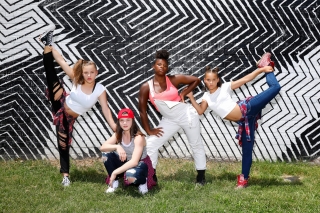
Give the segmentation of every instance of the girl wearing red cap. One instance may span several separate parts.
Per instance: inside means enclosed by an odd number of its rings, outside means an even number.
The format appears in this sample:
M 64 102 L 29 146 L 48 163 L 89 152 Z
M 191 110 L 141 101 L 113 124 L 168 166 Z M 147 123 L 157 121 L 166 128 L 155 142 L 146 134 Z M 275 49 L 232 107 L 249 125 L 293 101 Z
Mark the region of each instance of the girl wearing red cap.
M 192 104 L 200 115 L 204 113 L 208 107 L 215 113 L 224 119 L 236 122 L 239 124 L 239 129 L 236 138 L 239 139 L 239 143 L 242 147 L 242 174 L 238 175 L 237 188 L 243 188 L 247 187 L 252 160 L 252 154 L 254 143 L 254 134 L 257 127 L 257 119 L 259 119 L 261 115 L 261 111 L 279 92 L 281 88 L 273 72 L 274 70 L 274 62 L 270 60 L 271 54 L 269 53 L 265 53 L 257 64 L 258 69 L 238 80 L 224 83 L 222 84 L 221 79 L 218 74 L 219 68 L 210 69 L 210 67 L 206 67 L 204 78 L 204 82 L 206 86 L 207 90 L 204 94 L 200 105 L 196 102 L 191 91 L 187 96 L 190 98 Z M 231 99 L 231 92 L 257 77 L 260 73 L 265 73 L 267 83 L 269 87 L 268 89 L 253 97 L 249 97 L 244 100 L 236 102 Z
M 115 130 L 116 126 L 110 110 L 108 106 L 106 90 L 102 84 L 96 83 L 95 79 L 98 73 L 96 65 L 94 62 L 81 59 L 78 60 L 72 68 L 68 65 L 60 54 L 52 47 L 53 39 L 53 32 L 56 26 L 52 25 L 40 39 L 45 45 L 43 55 L 43 60 L 47 84 L 47 98 L 50 100 L 52 107 L 53 122 L 56 127 L 56 131 L 58 147 L 60 158 L 60 173 L 63 175 L 62 186 L 70 186 L 69 173 L 70 165 L 69 152 L 71 145 L 73 125 L 77 117 L 91 109 L 96 104 L 99 99 L 103 114 L 112 129 Z M 56 73 L 55 68 L 54 59 L 70 78 L 73 84 L 70 94 L 67 94 L 63 87 L 63 85 Z
M 121 109 L 118 115 L 118 119 L 115 133 L 104 143 L 102 145 L 100 149 L 103 153 L 104 164 L 108 174 L 106 181 L 109 186 L 105 193 L 114 192 L 119 185 L 119 178 L 123 176 L 125 185 L 134 185 L 138 187 L 140 193 L 144 194 L 156 184 L 153 180 L 154 170 L 153 172 L 151 161 L 146 151 L 146 142 L 145 137 L 139 129 L 134 120 L 134 114 L 131 109 Z

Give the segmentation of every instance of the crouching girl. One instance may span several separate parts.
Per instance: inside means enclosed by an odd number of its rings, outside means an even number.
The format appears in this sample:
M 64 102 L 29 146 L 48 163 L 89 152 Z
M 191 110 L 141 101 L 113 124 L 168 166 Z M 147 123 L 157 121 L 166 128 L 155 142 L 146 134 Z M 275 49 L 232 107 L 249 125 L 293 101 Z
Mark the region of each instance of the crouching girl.
M 127 108 L 121 110 L 118 114 L 118 119 L 115 134 L 102 145 L 100 149 L 103 153 L 104 164 L 108 174 L 106 182 L 109 186 L 105 193 L 112 193 L 119 187 L 119 178 L 124 177 L 124 183 L 126 186 L 131 185 L 137 186 L 140 193 L 144 194 L 156 184 L 153 179 L 154 172 L 151 161 L 146 151 L 146 142 L 144 134 L 139 129 L 134 120 L 134 114 L 132 110 Z

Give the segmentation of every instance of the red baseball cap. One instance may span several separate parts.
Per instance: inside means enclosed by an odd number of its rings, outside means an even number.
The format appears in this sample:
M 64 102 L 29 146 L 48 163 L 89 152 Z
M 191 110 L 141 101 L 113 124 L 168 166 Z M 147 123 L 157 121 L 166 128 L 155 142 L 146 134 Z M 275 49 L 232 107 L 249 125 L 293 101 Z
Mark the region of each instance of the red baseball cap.
M 123 108 L 125 109 L 121 109 L 118 114 L 118 119 L 123 118 L 132 118 L 132 119 L 134 118 L 134 114 L 132 110 L 128 108 Z

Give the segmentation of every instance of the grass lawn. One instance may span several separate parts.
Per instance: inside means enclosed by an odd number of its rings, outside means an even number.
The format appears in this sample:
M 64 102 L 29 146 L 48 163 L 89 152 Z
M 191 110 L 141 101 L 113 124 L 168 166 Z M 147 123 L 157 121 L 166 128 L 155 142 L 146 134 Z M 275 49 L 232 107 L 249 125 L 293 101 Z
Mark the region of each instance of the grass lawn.
M 89 159 L 85 160 L 72 160 L 70 178 L 72 182 L 71 186 L 63 188 L 60 184 L 62 178 L 59 173 L 57 161 L 0 161 L 1 172 L 0 177 L 0 212 L 119 212 L 143 212 L 262 212 L 320 212 L 320 166 L 307 163 L 287 163 L 253 162 L 249 188 L 239 190 L 235 190 L 236 176 L 241 170 L 241 162 L 208 162 L 206 176 L 207 184 L 202 187 L 194 184 L 196 173 L 193 166 L 193 161 L 172 159 L 160 159 L 157 169 L 158 185 L 145 195 L 140 195 L 136 187 L 126 187 L 120 186 L 114 194 L 105 194 L 106 187 L 104 180 L 106 173 L 102 163 L 99 159 Z

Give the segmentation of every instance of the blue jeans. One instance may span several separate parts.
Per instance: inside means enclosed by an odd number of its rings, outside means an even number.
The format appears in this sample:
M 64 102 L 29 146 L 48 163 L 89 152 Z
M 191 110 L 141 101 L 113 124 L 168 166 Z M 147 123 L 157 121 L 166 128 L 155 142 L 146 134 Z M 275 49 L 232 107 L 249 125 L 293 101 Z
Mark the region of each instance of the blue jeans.
M 266 81 L 269 87 L 268 89 L 253 97 L 248 103 L 247 108 L 248 106 L 247 115 L 249 124 L 251 141 L 246 141 L 246 131 L 242 131 L 242 173 L 246 180 L 249 176 L 250 170 L 252 163 L 252 155 L 254 143 L 255 127 L 255 118 L 261 111 L 279 92 L 281 88 L 273 72 L 264 74 L 266 75 Z
M 122 176 L 125 175 L 126 179 L 130 177 L 135 178 L 135 181 L 131 184 L 136 185 L 145 184 L 148 173 L 148 166 L 144 162 L 140 161 L 137 166 L 129 169 L 123 174 L 118 175 L 116 179 L 118 179 Z M 127 161 L 122 162 L 119 157 L 119 155 L 115 152 L 111 152 L 107 153 L 103 153 L 102 155 L 106 160 L 104 161 L 104 165 L 106 169 L 109 176 L 111 176 L 112 172 L 126 163 Z

